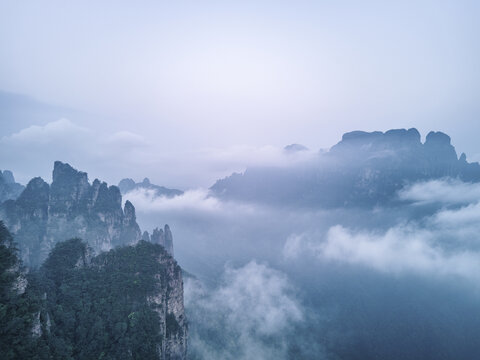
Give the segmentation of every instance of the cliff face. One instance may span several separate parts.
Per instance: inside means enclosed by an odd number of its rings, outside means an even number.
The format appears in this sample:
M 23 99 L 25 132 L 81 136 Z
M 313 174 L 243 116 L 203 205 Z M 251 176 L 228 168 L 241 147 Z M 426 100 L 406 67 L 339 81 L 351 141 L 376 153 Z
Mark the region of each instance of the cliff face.
M 90 185 L 86 173 L 75 170 L 69 165 L 57 161 L 54 165 L 52 185 L 48 184 L 40 178 L 32 179 L 17 200 L 9 200 L 0 205 L 0 219 L 4 220 L 7 226 L 15 235 L 15 239 L 19 245 L 24 263 L 30 266 L 39 266 L 57 242 L 74 237 L 85 239 L 96 252 L 108 250 L 117 245 L 134 244 L 141 238 L 140 228 L 136 222 L 135 209 L 128 200 L 122 210 L 122 199 L 119 189 L 115 186 L 110 186 L 96 179 Z
M 370 132 L 356 131 L 344 134 L 341 141 L 330 149 L 328 153 L 320 154 L 311 162 L 285 168 L 249 168 L 242 174 L 236 174 L 218 181 L 212 186 L 211 191 L 218 197 L 247 201 L 264 202 L 286 205 L 338 207 L 347 205 L 362 206 L 373 206 L 377 204 L 386 204 L 394 200 L 398 190 L 409 183 L 445 177 L 451 177 L 466 181 L 480 182 L 480 165 L 476 163 L 467 163 L 465 153 L 458 157 L 449 136 L 440 132 L 430 132 L 426 137 L 426 141 L 422 144 L 420 133 L 415 129 L 401 129 L 384 132 Z
M 182 271 L 180 267 L 173 261 L 171 256 L 165 256 L 165 254 L 160 254 L 157 259 L 165 270 L 165 277 L 167 279 L 167 286 L 162 288 L 153 295 L 148 296 L 148 303 L 155 308 L 160 320 L 161 328 L 161 332 L 166 338 L 158 352 L 164 355 L 164 359 L 185 359 L 187 350 L 187 326 L 184 307 L 183 296 L 183 286 Z M 161 281 L 161 277 L 157 275 L 156 279 Z

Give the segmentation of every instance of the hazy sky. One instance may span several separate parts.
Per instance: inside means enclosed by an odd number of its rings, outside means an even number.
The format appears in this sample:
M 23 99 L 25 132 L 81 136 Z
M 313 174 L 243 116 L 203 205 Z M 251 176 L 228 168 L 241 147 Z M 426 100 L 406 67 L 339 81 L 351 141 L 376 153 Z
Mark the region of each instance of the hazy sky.
M 2 167 L 16 168 L 14 161 L 27 161 L 28 156 L 5 159 L 7 152 L 27 148 L 46 161 L 59 157 L 111 181 L 118 181 L 118 177 L 148 175 L 158 182 L 180 186 L 206 186 L 219 174 L 226 174 L 231 168 L 206 161 L 213 156 L 220 157 L 223 164 L 232 160 L 239 167 L 266 154 L 269 162 L 275 149 L 294 142 L 301 143 L 315 150 L 333 146 L 345 131 L 416 127 L 425 135 L 428 130 L 443 130 L 453 137 L 454 146 L 479 160 L 480 104 L 480 40 L 480 3 L 476 1 L 138 1 L 60 1 L 1 1 L 0 6 L 0 91 L 29 95 L 39 102 L 76 110 L 58 125 L 59 117 L 38 115 L 33 110 L 16 117 L 5 111 L 0 112 Z M 62 133 L 69 136 L 73 133 L 80 143 L 93 138 L 103 146 L 89 146 L 91 154 L 72 140 L 64 144 L 68 149 L 58 154 L 49 148 Z M 51 171 L 51 167 L 31 171 L 18 165 L 16 171 L 23 178 Z M 12 140 L 12 133 L 35 124 L 44 126 L 49 122 L 54 123 L 49 129 L 35 128 Z M 112 169 L 108 165 L 120 147 L 118 161 L 124 161 L 124 167 Z M 41 134 L 45 139 L 31 148 L 32 139 Z M 98 157 L 104 159 L 96 165 L 89 165 Z M 57 137 L 50 138 L 52 127 Z

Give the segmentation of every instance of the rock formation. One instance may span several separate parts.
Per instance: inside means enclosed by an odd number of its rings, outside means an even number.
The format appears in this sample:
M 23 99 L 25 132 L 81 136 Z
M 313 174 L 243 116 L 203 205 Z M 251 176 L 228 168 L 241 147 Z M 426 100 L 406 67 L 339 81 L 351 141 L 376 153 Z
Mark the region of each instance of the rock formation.
M 165 225 L 164 229 L 160 229 L 156 228 L 153 231 L 151 237 L 147 231 L 145 231 L 142 237 L 145 240 L 150 241 L 154 243 L 162 245 L 166 250 L 172 257 L 174 256 L 173 243 L 173 237 L 170 229 L 168 225 Z
M 54 167 L 51 186 L 40 178 L 35 178 L 30 181 L 25 189 L 16 200 L 9 200 L 0 205 L 0 217 L 15 236 L 15 240 L 19 245 L 23 262 L 27 265 L 35 267 L 40 265 L 57 242 L 76 237 L 83 239 L 97 252 L 108 250 L 119 245 L 136 244 L 143 236 L 136 221 L 135 208 L 128 200 L 122 209 L 122 196 L 118 187 L 109 185 L 96 179 L 90 184 L 86 173 L 76 170 L 68 164 L 56 161 Z M 173 246 L 171 242 L 171 232 L 170 236 L 158 242 L 168 248 L 169 253 L 173 255 Z

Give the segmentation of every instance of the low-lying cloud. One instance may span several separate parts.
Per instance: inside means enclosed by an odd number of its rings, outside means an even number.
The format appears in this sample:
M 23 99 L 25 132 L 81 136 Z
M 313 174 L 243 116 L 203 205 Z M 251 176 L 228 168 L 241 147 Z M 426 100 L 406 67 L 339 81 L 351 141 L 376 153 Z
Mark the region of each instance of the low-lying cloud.
M 379 271 L 396 274 L 409 273 L 432 275 L 448 275 L 459 276 L 472 280 L 477 279 L 480 274 L 480 252 L 461 249 L 454 250 L 443 247 L 437 241 L 435 232 L 411 227 L 395 227 L 382 234 L 377 234 L 370 232 L 353 232 L 341 226 L 335 226 L 329 230 L 326 241 L 317 248 L 318 255 L 325 259 L 366 266 Z
M 407 187 L 399 192 L 399 197 L 401 200 L 410 201 L 418 205 L 431 204 L 458 205 L 474 203 L 480 201 L 480 183 L 473 183 L 463 182 L 457 179 L 446 179 L 436 180 L 415 183 Z
M 293 326 L 303 320 L 304 314 L 302 307 L 296 298 L 293 287 L 284 274 L 265 265 L 253 261 L 240 268 L 226 268 L 221 285 L 211 291 L 206 288 L 197 280 L 189 279 L 185 281 L 185 298 L 187 311 L 192 310 L 188 315 L 192 326 L 190 334 L 190 354 L 195 359 L 249 360 L 286 359 L 287 355 L 289 337 L 293 335 Z
M 398 219 L 397 223 L 387 229 L 367 227 L 361 223 L 351 227 L 342 224 L 339 218 L 336 225 L 330 227 L 323 235 L 319 235 L 308 229 L 292 234 L 286 238 L 283 248 L 283 258 L 288 261 L 294 261 L 306 256 L 313 256 L 322 261 L 332 261 L 352 265 L 357 265 L 393 275 L 412 274 L 427 276 L 456 277 L 476 281 L 480 275 L 480 184 L 461 183 L 457 180 L 442 180 L 414 184 L 400 193 L 402 199 L 414 201 L 414 205 L 440 203 L 444 205 L 431 214 L 411 219 Z M 408 213 L 408 204 L 404 210 Z

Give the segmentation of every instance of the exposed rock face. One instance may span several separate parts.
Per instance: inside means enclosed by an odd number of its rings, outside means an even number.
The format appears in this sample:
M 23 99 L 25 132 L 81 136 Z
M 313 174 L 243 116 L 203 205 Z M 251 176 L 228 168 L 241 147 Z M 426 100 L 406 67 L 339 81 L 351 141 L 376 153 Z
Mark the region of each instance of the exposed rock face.
M 131 191 L 136 190 L 148 190 L 153 191 L 155 196 L 160 197 L 158 196 L 172 197 L 182 195 L 183 191 L 176 189 L 172 189 L 157 185 L 151 184 L 150 180 L 146 177 L 141 183 L 135 183 L 135 181 L 129 178 L 127 178 L 120 181 L 118 186 L 122 194 L 125 194 Z
M 56 243 L 74 237 L 85 239 L 95 251 L 107 250 L 118 245 L 133 244 L 141 239 L 141 233 L 135 217 L 135 209 L 128 200 L 122 210 L 122 198 L 118 188 L 96 180 L 90 185 L 86 173 L 75 170 L 69 165 L 57 161 L 54 165 L 52 185 L 48 184 L 40 178 L 32 179 L 17 200 L 6 201 L 0 208 L 0 217 L 14 235 L 19 245 L 24 263 L 30 266 L 38 266 L 46 257 Z
M 172 259 L 174 258 L 161 255 L 158 258 L 159 263 L 163 265 L 166 270 L 166 277 L 168 281 L 166 288 L 162 291 L 148 298 L 149 303 L 153 305 L 159 315 L 162 332 L 165 336 L 166 341 L 162 343 L 161 350 L 162 358 L 175 360 L 185 359 L 187 352 L 187 325 L 185 315 L 183 296 L 183 287 L 182 270 Z
M 8 170 L 3 170 L 5 171 L 0 171 L 0 203 L 1 203 L 7 200 L 13 200 L 17 199 L 25 187 L 18 183 L 16 183 L 12 172 Z
M 480 182 L 480 165 L 476 163 L 468 163 L 464 154 L 458 158 L 449 136 L 440 132 L 431 132 L 427 135 L 425 143 L 422 143 L 420 133 L 415 129 L 398 129 L 385 132 L 371 132 L 355 131 L 344 134 L 341 141 L 324 154 L 319 154 L 318 158 L 309 163 L 287 168 L 249 168 L 242 174 L 236 174 L 216 182 L 210 189 L 216 196 L 247 201 L 263 202 L 287 205 L 336 207 L 348 205 L 363 206 L 373 206 L 377 204 L 385 204 L 394 200 L 397 191 L 408 183 L 445 177 L 459 178 L 464 181 Z

